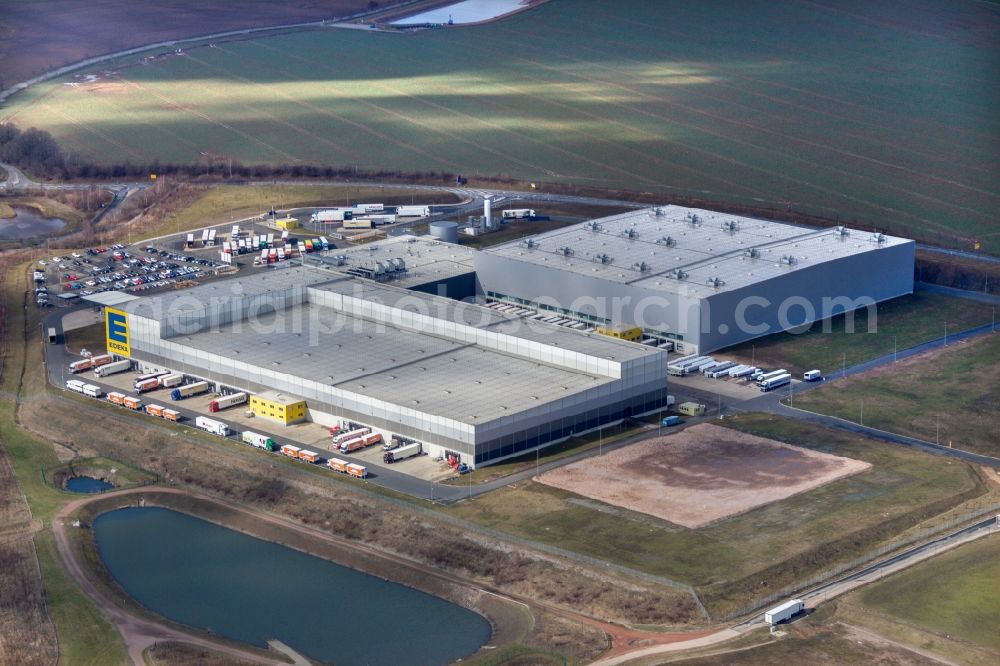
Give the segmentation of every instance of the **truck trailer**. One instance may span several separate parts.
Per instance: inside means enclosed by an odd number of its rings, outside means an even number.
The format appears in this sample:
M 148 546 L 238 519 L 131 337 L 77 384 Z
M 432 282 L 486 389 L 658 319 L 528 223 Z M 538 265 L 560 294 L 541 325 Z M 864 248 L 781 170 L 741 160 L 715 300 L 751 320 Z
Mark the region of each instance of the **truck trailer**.
M 246 403 L 248 400 L 248 393 L 240 392 L 220 397 L 211 401 L 209 404 L 209 411 L 214 413 L 227 408 Z
M 377 444 L 382 443 L 382 438 L 381 434 L 376 432 L 368 434 L 352 439 L 345 441 L 339 445 L 339 449 L 341 453 L 348 453 Z
M 73 362 L 69 364 L 69 369 L 71 373 L 78 373 L 83 372 L 92 368 L 93 366 L 91 359 L 88 358 Z
M 171 393 L 171 399 L 175 401 L 181 400 L 186 398 L 206 392 L 209 390 L 209 384 L 205 381 L 200 381 L 194 383 L 174 388 Z
M 333 436 L 333 444 L 338 446 L 342 443 L 351 439 L 358 438 L 371 432 L 370 428 L 361 428 L 350 431 L 341 433 L 339 433 Z
M 421 443 L 417 442 L 400 447 L 394 450 L 386 451 L 383 455 L 383 463 L 390 464 L 415 456 L 420 455 L 422 451 L 422 447 Z
M 223 437 L 230 435 L 230 429 L 225 423 L 202 416 L 198 416 L 195 420 L 195 425 L 199 428 L 211 433 Z
M 319 455 L 315 452 L 308 450 L 304 449 L 299 451 L 298 458 L 303 461 L 313 464 L 317 463 L 319 460 Z
M 354 463 L 350 463 L 346 465 L 346 473 L 351 476 L 363 479 L 367 477 L 366 467 Z
M 90 397 L 99 398 L 103 395 L 102 389 L 98 386 L 89 384 L 85 384 L 82 389 L 82 393 Z
M 759 385 L 761 391 L 765 392 L 790 384 L 791 380 L 791 375 L 787 373 L 765 380 L 762 380 Z
M 398 206 L 396 210 L 396 215 L 400 217 L 426 217 L 431 214 L 429 206 L 412 206 Z
M 286 456 L 293 458 L 298 458 L 299 453 L 301 450 L 301 448 L 290 444 L 286 444 L 281 447 L 281 453 Z
M 786 369 L 781 369 L 773 371 L 764 373 L 758 378 L 758 384 L 762 384 L 769 380 L 787 373 Z
M 250 445 L 256 448 L 260 448 L 269 451 L 273 452 L 277 450 L 278 446 L 271 437 L 251 431 L 244 431 L 241 436 L 241 441 Z
M 158 379 L 150 379 L 143 382 L 137 383 L 134 386 L 134 390 L 141 393 L 153 390 L 160 388 L 160 384 Z
M 346 220 L 352 219 L 354 213 L 353 209 L 332 209 L 314 212 L 310 217 L 310 222 L 315 223 L 321 223 L 342 222 Z
M 803 601 L 799 599 L 794 599 L 784 603 L 765 612 L 765 621 L 772 626 L 788 620 L 804 610 L 805 606 Z
M 103 377 L 127 371 L 131 368 L 131 361 L 127 359 L 113 362 L 95 368 L 94 374 L 98 377 Z
M 535 210 L 531 209 L 504 209 L 502 212 L 502 219 L 523 219 L 535 217 Z
M 333 458 L 327 459 L 327 465 L 331 470 L 343 473 L 346 473 L 346 468 L 349 462 L 341 459 Z
M 76 380 L 67 380 L 65 385 L 67 389 L 80 393 L 82 393 L 85 385 L 84 381 Z
M 97 367 L 108 364 L 114 361 L 114 357 L 109 354 L 102 355 L 91 357 L 92 367 Z
M 170 388 L 178 386 L 183 382 L 183 375 L 178 373 L 172 373 L 158 377 L 158 381 L 161 387 L 166 388 Z

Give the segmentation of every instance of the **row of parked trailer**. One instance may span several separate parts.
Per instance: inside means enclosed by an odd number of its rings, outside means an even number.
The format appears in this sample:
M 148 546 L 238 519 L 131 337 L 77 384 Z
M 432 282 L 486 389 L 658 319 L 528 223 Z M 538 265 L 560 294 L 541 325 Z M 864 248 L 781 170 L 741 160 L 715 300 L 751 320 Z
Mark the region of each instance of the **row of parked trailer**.
M 277 453 L 312 464 L 321 463 L 319 453 L 291 445 L 279 446 L 271 437 L 251 431 L 242 431 L 239 441 L 267 451 Z M 112 404 L 178 423 L 183 417 L 178 411 L 153 403 L 144 406 L 139 398 L 119 392 L 109 392 L 105 398 Z M 381 433 L 362 427 L 333 435 L 333 441 L 340 453 L 349 453 L 384 442 Z M 141 392 L 183 380 L 183 375 L 162 371 L 139 375 L 134 381 L 135 391 Z M 199 415 L 195 420 L 195 427 L 221 437 L 228 437 L 233 434 L 227 423 Z M 220 397 L 210 402 L 209 408 L 212 413 L 248 402 L 248 393 L 238 392 Z M 326 462 L 330 469 L 359 478 L 367 478 L 367 471 L 364 466 L 333 458 Z M 422 450 L 420 443 L 412 443 L 384 454 L 383 458 L 388 464 L 421 454 Z M 210 387 L 207 381 L 200 381 L 174 388 L 170 398 L 177 400 L 208 391 Z M 99 399 L 104 395 L 101 387 L 75 379 L 66 381 L 66 389 Z M 84 359 L 91 362 L 96 359 L 97 369 L 106 368 L 118 363 L 131 364 L 128 360 L 115 362 L 111 356 Z
M 691 355 L 675 361 L 668 366 L 668 373 L 675 376 L 684 376 L 700 372 L 705 376 L 713 379 L 726 378 L 736 379 L 743 378 L 755 383 L 762 392 L 770 391 L 792 383 L 792 374 L 785 369 L 768 370 L 754 366 L 730 361 L 717 361 L 709 356 Z M 816 369 L 804 372 L 803 381 L 809 382 L 823 379 L 821 371 Z
M 278 445 L 271 436 L 247 430 L 240 433 L 240 441 L 253 447 L 311 464 L 318 464 L 323 461 L 317 452 L 290 444 Z M 367 471 L 365 466 L 334 458 L 329 458 L 326 463 L 327 467 L 334 471 L 340 472 L 359 478 L 367 478 Z M 197 416 L 195 422 L 196 427 L 215 435 L 222 437 L 228 437 L 233 434 L 228 425 L 223 422 L 203 416 Z

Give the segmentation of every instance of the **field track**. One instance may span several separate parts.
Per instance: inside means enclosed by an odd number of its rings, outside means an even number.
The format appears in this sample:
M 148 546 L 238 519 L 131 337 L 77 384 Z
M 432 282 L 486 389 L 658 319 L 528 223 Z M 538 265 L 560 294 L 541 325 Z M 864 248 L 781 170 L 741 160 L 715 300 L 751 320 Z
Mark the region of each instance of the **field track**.
M 855 220 L 934 243 L 971 249 L 977 239 L 986 251 L 1000 254 L 1000 185 L 997 68 L 997 49 L 983 36 L 1000 28 L 1000 9 L 968 1 L 944 5 L 918 0 L 904 17 L 860 1 L 728 2 L 713 5 L 679 2 L 555 0 L 509 19 L 485 26 L 397 35 L 326 29 L 192 47 L 142 63 L 133 56 L 90 81 L 72 78 L 41 84 L 11 99 L 0 118 L 49 129 L 69 152 L 102 162 L 189 162 L 222 157 L 249 163 L 327 164 L 410 171 L 443 171 L 697 196 L 735 203 L 770 203 L 849 222 Z

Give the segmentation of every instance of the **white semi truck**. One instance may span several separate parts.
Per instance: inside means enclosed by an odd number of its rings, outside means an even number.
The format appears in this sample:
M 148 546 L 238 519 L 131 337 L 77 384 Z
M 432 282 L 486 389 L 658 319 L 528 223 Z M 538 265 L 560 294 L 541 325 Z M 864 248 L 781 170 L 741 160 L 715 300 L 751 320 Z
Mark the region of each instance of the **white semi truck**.
M 420 455 L 422 451 L 421 443 L 415 442 L 390 451 L 386 451 L 383 455 L 383 463 L 390 464 L 415 456 Z
M 225 423 L 199 415 L 195 420 L 195 425 L 199 428 L 216 435 L 224 437 L 228 436 L 230 433 L 230 429 Z
M 426 217 L 430 215 L 430 206 L 398 206 L 396 210 L 396 215 L 400 217 Z
M 128 371 L 131 366 L 131 360 L 126 359 L 102 365 L 94 369 L 94 374 L 98 377 L 104 377 L 110 375 Z

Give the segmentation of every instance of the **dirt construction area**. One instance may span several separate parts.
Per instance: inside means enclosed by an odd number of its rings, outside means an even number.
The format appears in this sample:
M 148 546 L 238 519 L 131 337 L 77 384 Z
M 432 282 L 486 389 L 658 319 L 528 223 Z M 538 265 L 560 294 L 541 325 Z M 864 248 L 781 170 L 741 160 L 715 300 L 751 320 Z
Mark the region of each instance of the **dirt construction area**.
M 587 459 L 544 474 L 539 479 L 542 483 L 617 506 L 651 515 L 688 528 L 697 528 L 868 469 L 870 463 L 812 451 L 710 424 L 700 424 L 667 436 L 653 438 L 600 457 Z

